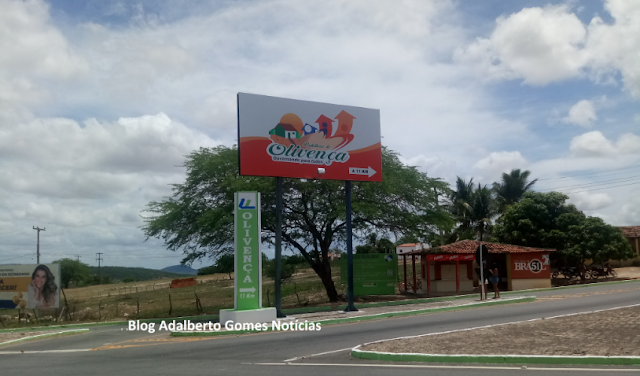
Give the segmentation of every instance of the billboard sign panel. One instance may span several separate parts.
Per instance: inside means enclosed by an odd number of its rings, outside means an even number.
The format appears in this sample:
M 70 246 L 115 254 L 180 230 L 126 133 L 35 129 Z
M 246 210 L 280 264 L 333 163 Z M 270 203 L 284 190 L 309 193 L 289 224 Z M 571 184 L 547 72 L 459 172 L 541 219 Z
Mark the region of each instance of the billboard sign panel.
M 260 209 L 260 194 L 256 192 L 236 192 L 235 197 L 235 254 L 234 269 L 235 273 L 234 280 L 235 300 L 234 309 L 239 310 L 251 310 L 261 308 L 262 296 L 262 261 L 260 247 L 261 226 Z
M 381 137 L 380 132 L 380 110 L 241 93 L 238 93 L 238 130 L 240 175 L 364 181 L 382 181 Z
M 353 254 L 354 295 L 391 295 L 395 294 L 396 283 L 398 279 L 397 268 L 398 270 L 398 256 L 394 254 Z M 347 257 L 341 257 L 341 283 L 347 284 Z
M 16 309 L 59 308 L 61 281 L 60 265 L 56 263 L 51 264 L 11 265 L 0 265 L 0 308 Z

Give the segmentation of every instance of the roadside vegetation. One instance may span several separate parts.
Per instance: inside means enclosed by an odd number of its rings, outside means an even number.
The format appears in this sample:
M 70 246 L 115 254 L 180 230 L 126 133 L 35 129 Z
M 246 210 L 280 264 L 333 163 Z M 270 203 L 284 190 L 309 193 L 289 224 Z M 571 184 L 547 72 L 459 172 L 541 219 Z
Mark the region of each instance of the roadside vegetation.
M 415 168 L 402 163 L 397 154 L 386 148 L 382 148 L 382 183 L 353 182 L 353 226 L 357 253 L 379 253 L 392 252 L 396 245 L 404 243 L 422 243 L 434 247 L 466 239 L 473 239 L 544 248 L 555 248 L 554 261 L 576 266 L 588 260 L 603 262 L 609 259 L 626 259 L 633 256 L 632 249 L 618 228 L 606 224 L 601 218 L 587 216 L 566 202 L 569 197 L 557 192 L 540 193 L 532 191 L 538 179 L 530 179 L 531 172 L 518 169 L 502 174 L 500 181 L 487 185 L 458 177 L 454 187 Z M 187 174 L 186 182 L 173 186 L 173 196 L 148 203 L 143 231 L 147 238 L 161 238 L 168 249 L 186 254 L 182 262 L 187 264 L 196 260 L 211 259 L 215 263 L 204 272 L 231 273 L 233 245 L 233 194 L 238 191 L 261 191 L 263 242 L 273 244 L 275 233 L 275 182 L 274 178 L 238 176 L 237 147 L 220 147 L 202 148 L 188 155 L 184 164 Z M 283 246 L 304 261 L 322 283 L 329 301 L 338 302 L 340 293 L 336 284 L 330 255 L 344 251 L 346 219 L 344 183 L 339 181 L 304 179 L 284 179 Z M 293 266 L 283 263 L 283 277 L 290 275 Z

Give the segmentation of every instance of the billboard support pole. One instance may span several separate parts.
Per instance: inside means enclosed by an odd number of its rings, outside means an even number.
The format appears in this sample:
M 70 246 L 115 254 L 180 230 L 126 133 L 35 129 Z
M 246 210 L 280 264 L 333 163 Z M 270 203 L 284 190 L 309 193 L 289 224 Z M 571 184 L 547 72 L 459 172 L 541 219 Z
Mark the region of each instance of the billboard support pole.
M 347 180 L 345 183 L 346 205 L 346 209 L 347 253 L 347 266 L 348 282 L 347 293 L 348 303 L 345 312 L 358 311 L 354 305 L 354 291 L 353 260 L 352 237 L 352 219 L 351 196 L 351 181 Z
M 283 194 L 282 190 L 283 181 L 283 177 L 276 177 L 276 218 L 275 241 L 275 306 L 278 319 L 279 318 L 287 317 L 281 312 L 281 259 L 282 237 L 282 218 Z

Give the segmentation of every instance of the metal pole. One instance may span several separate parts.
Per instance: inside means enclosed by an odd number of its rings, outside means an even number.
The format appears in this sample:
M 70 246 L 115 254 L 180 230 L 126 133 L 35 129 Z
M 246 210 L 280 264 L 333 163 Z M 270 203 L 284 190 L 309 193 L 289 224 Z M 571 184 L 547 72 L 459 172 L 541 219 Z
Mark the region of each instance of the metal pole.
M 480 244 L 480 285 L 481 299 L 479 300 L 483 300 L 483 295 L 485 286 L 484 285 L 484 278 L 483 271 L 484 267 L 483 262 L 483 253 L 482 244 Z
M 345 181 L 346 205 L 346 210 L 347 252 L 347 260 L 348 282 L 347 293 L 348 303 L 345 312 L 358 311 L 354 305 L 353 259 L 352 240 L 352 219 L 351 196 L 351 181 Z
M 282 218 L 283 194 L 282 189 L 283 181 L 283 177 L 276 177 L 276 228 L 275 233 L 275 278 L 275 305 L 277 316 L 281 318 L 286 317 L 281 310 L 281 259 L 282 237 Z
M 38 227 L 34 226 L 33 225 L 33 229 L 36 230 L 37 230 L 37 261 L 38 265 L 40 263 L 39 258 L 40 258 L 39 243 L 39 235 L 40 231 L 46 231 L 46 228 L 42 228 L 42 229 Z

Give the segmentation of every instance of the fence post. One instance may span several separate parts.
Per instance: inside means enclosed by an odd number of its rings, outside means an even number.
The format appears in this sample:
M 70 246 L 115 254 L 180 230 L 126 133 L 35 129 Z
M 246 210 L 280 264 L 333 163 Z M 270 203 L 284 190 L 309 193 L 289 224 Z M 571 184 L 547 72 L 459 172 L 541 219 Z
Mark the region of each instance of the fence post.
M 172 307 L 171 296 L 172 295 L 168 294 L 169 299 L 170 309 L 168 315 L 171 315 L 172 311 Z

